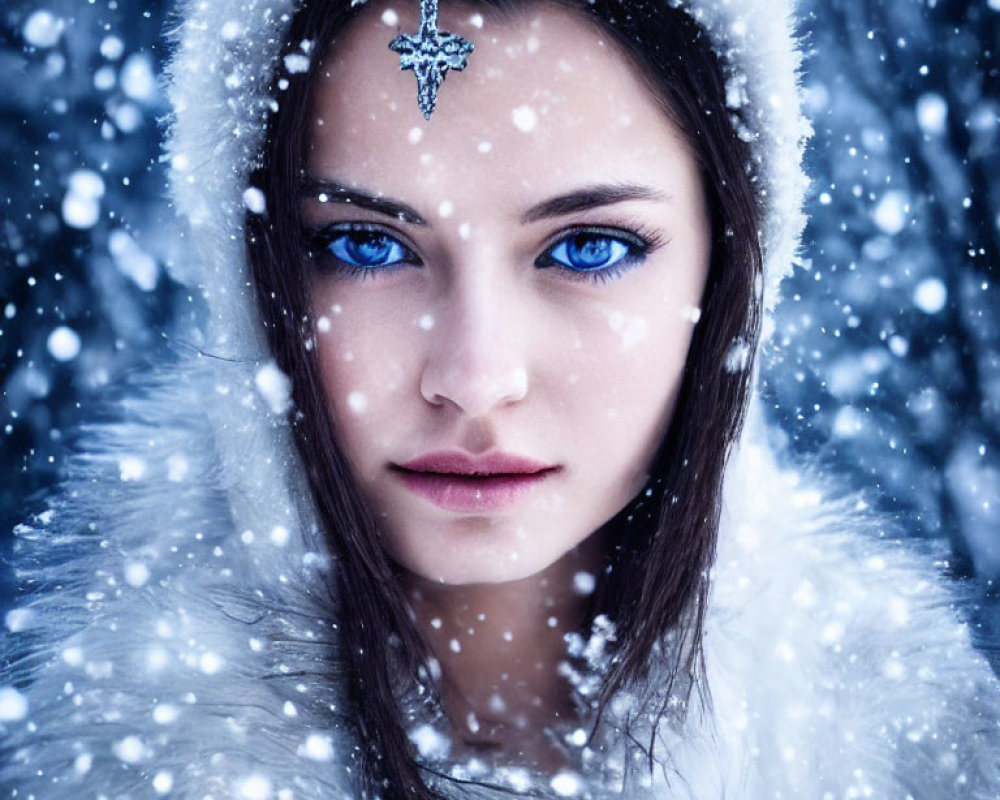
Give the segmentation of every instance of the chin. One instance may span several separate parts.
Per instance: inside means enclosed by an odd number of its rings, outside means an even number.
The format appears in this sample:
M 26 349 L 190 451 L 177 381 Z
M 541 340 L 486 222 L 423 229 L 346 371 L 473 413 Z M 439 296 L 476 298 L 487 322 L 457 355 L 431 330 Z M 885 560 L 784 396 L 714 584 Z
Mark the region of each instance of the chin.
M 547 527 L 536 523 L 528 529 L 535 532 L 533 537 L 525 537 L 523 525 L 509 526 L 498 525 L 496 519 L 470 518 L 463 521 L 462 530 L 448 532 L 429 541 L 426 537 L 389 536 L 390 554 L 397 563 L 417 578 L 443 586 L 458 586 L 508 583 L 527 579 L 566 564 L 571 571 L 583 567 L 580 545 L 591 538 L 586 534 L 547 529 L 545 542 L 538 540 L 538 531 Z
M 521 562 L 514 562 L 508 565 L 502 564 L 478 565 L 471 568 L 458 568 L 434 575 L 433 573 L 417 574 L 423 579 L 432 581 L 440 586 L 453 586 L 494 585 L 514 582 L 530 578 L 544 571 L 550 564 L 538 565 Z
M 426 563 L 424 559 L 397 559 L 398 563 L 409 573 L 417 578 L 443 586 L 460 586 L 507 583 L 527 579 L 544 571 L 553 565 L 555 560 L 542 560 L 528 557 L 514 551 L 505 556 L 494 553 L 485 558 L 479 558 L 472 554 L 466 557 L 458 553 L 453 554 L 454 558 L 446 559 L 438 559 L 432 563 Z

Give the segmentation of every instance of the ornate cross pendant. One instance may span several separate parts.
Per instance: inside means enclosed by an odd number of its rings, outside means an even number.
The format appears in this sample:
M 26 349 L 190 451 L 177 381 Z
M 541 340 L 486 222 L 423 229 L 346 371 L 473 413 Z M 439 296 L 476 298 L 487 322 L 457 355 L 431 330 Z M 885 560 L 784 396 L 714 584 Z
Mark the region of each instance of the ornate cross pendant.
M 429 120 L 435 108 L 437 93 L 449 69 L 460 71 L 465 68 L 468 56 L 474 49 L 474 44 L 457 35 L 437 29 L 438 0 L 421 0 L 421 22 L 419 31 L 416 35 L 400 34 L 389 44 L 389 48 L 400 55 L 400 70 L 413 69 L 418 83 L 418 104 L 425 119 Z

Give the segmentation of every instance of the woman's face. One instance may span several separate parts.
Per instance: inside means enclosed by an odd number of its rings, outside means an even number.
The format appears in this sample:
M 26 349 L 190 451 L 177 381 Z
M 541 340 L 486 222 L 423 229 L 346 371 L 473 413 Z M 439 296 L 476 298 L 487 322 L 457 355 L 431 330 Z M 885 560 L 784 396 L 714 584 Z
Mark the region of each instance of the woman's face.
M 431 121 L 424 121 L 416 101 L 416 82 L 386 45 L 397 33 L 417 31 L 416 1 L 373 3 L 328 52 L 315 86 L 308 141 L 308 174 L 315 185 L 302 204 L 318 272 L 311 293 L 315 341 L 329 413 L 358 482 L 379 517 L 392 558 L 418 577 L 453 584 L 509 581 L 538 573 L 580 544 L 641 490 L 672 413 L 710 260 L 710 229 L 698 169 L 681 136 L 618 49 L 580 14 L 553 4 L 533 4 L 511 17 L 482 17 L 464 5 L 443 5 L 439 25 L 475 43 L 465 72 L 449 72 Z

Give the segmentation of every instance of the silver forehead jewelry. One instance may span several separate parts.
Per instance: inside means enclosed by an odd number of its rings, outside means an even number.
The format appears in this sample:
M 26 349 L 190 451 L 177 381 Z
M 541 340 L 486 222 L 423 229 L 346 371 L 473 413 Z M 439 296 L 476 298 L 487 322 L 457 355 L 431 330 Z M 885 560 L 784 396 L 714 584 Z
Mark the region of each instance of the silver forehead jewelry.
M 400 55 L 400 70 L 414 70 L 418 85 L 418 104 L 425 119 L 429 120 L 435 108 L 437 93 L 449 69 L 460 71 L 465 68 L 468 56 L 474 49 L 473 44 L 459 35 L 437 29 L 438 0 L 421 0 L 421 16 L 420 29 L 416 35 L 400 34 L 389 44 L 389 48 Z

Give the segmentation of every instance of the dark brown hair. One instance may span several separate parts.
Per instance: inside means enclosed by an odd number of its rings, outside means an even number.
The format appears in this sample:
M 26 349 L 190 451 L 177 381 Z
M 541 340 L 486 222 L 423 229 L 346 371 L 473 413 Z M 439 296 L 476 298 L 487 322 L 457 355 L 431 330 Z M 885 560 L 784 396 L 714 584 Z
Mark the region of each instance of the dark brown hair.
M 752 363 L 736 354 L 754 353 L 758 335 L 762 262 L 759 240 L 762 215 L 748 146 L 737 133 L 737 122 L 725 102 L 724 65 L 696 21 L 666 0 L 550 0 L 579 10 L 616 41 L 685 138 L 700 168 L 712 225 L 712 253 L 708 278 L 671 424 L 656 458 L 647 487 L 605 527 L 613 544 L 593 598 L 590 621 L 602 614 L 614 623 L 616 635 L 596 706 L 595 721 L 611 697 L 627 689 L 657 705 L 641 711 L 661 719 L 672 687 L 686 701 L 692 688 L 701 688 L 701 638 L 719 517 L 722 478 L 729 450 L 740 432 L 748 397 Z M 310 278 L 299 208 L 304 169 L 312 82 L 321 60 L 314 55 L 309 73 L 288 76 L 279 69 L 272 86 L 280 108 L 269 119 L 260 164 L 251 181 L 266 194 L 268 214 L 246 217 L 246 242 L 260 311 L 274 357 L 293 382 L 295 437 L 337 568 L 342 644 L 357 731 L 362 792 L 387 799 L 435 796 L 425 784 L 408 738 L 399 698 L 418 681 L 426 682 L 426 649 L 412 619 L 371 510 L 365 506 L 337 440 L 319 378 L 308 311 Z M 316 43 L 321 53 L 360 11 L 348 0 L 305 0 L 292 19 L 285 52 L 294 51 L 304 39 Z M 500 14 L 546 0 L 463 0 Z M 667 663 L 656 674 L 666 684 L 649 691 L 650 661 L 655 652 Z

